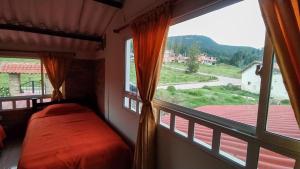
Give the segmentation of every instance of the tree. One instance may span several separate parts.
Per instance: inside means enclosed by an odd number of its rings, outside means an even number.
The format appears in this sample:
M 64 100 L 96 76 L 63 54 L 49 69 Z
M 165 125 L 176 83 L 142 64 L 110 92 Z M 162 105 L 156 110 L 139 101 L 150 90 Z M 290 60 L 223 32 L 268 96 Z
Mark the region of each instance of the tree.
M 198 44 L 197 43 L 193 43 L 190 48 L 189 47 L 187 53 L 188 59 L 186 64 L 187 66 L 186 72 L 189 73 L 195 73 L 197 72 L 199 68 L 198 57 L 197 57 L 200 53 L 200 49 Z

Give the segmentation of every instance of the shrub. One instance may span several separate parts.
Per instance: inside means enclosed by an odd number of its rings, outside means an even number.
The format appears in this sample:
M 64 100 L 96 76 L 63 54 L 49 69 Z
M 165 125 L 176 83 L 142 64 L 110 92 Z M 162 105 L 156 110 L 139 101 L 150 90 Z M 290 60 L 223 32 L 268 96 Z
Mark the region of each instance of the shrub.
M 186 72 L 187 73 L 196 73 L 198 70 L 199 69 L 198 56 L 200 53 L 200 51 L 199 44 L 195 43 L 193 43 L 189 49 L 188 47 L 188 57 L 189 57 L 186 64 L 187 65 Z
M 238 85 L 234 85 L 230 83 L 226 85 L 225 88 L 225 89 L 230 90 L 241 90 L 241 87 Z
M 168 86 L 167 89 L 167 91 L 171 93 L 173 96 L 175 94 L 176 90 L 177 89 L 173 86 Z
M 5 97 L 10 96 L 9 88 L 7 87 L 1 87 L 0 90 L 0 97 Z
M 290 105 L 290 100 L 286 99 L 285 100 L 281 100 L 280 103 L 280 104 L 285 105 Z

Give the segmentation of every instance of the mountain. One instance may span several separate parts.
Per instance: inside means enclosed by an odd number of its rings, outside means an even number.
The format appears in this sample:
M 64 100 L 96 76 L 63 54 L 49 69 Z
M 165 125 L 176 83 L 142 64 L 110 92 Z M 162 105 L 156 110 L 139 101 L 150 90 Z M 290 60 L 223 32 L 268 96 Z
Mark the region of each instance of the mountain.
M 263 52 L 261 49 L 257 49 L 252 47 L 244 46 L 235 46 L 225 45 L 219 44 L 209 37 L 200 35 L 187 35 L 185 36 L 176 36 L 168 37 L 167 43 L 167 47 L 168 49 L 172 49 L 177 54 L 188 55 L 189 48 L 195 43 L 199 48 L 201 52 L 202 53 L 206 53 L 207 55 L 216 57 L 219 63 L 224 63 L 233 65 L 241 67 L 243 67 L 248 64 L 255 60 L 261 60 Z

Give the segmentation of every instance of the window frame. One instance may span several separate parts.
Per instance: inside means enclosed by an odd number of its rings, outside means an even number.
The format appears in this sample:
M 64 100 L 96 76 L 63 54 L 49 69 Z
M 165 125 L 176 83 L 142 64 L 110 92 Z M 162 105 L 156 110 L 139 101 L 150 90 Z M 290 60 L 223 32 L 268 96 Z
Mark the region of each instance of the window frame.
M 275 145 L 276 148 L 270 147 L 271 149 L 285 155 L 294 154 L 300 154 L 300 140 L 299 140 L 274 133 L 272 133 L 266 130 L 267 126 L 268 111 L 269 105 L 269 99 L 271 90 L 272 74 L 274 52 L 273 45 L 266 31 L 262 67 L 260 74 L 261 80 L 260 85 L 260 89 L 258 105 L 257 120 L 256 127 L 228 119 L 227 119 L 196 110 L 191 109 L 171 103 L 162 100 L 154 99 L 154 105 L 158 105 L 161 107 L 165 107 L 174 111 L 184 114 L 189 115 L 195 118 L 210 122 L 228 128 L 229 130 L 233 130 L 256 139 L 268 148 L 267 144 L 268 145 Z M 219 3 L 213 4 L 203 8 L 199 10 L 192 14 L 183 15 L 178 18 L 173 18 L 170 26 L 174 25 L 178 23 L 198 17 L 207 13 L 212 12 L 221 8 L 222 4 L 226 6 L 232 5 L 234 3 L 230 3 L 226 5 L 225 1 L 221 0 Z M 136 99 L 137 103 L 141 101 L 137 93 L 131 92 L 124 90 L 124 96 L 128 97 L 131 99 Z M 131 36 L 124 41 L 126 46 L 126 40 L 133 38 Z M 126 73 L 126 65 L 125 67 L 125 75 Z M 127 57 L 125 54 L 125 59 Z M 138 115 L 140 113 L 135 113 Z M 125 87 L 125 83 L 123 86 Z M 298 163 L 295 165 L 299 165 Z M 126 84 L 126 78 L 125 81 Z

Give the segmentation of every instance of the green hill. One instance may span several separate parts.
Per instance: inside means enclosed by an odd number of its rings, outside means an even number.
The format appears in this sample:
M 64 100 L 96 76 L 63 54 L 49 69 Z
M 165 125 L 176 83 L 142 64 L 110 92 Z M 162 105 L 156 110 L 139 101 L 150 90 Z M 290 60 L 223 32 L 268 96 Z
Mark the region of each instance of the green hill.
M 170 49 L 174 50 L 175 54 L 180 54 L 188 56 L 189 50 L 189 49 L 192 45 L 192 44 L 196 43 L 199 48 L 201 52 L 207 54 L 207 55 L 216 57 L 219 63 L 224 63 L 240 67 L 243 67 L 247 65 L 255 60 L 261 60 L 263 52 L 262 49 L 257 49 L 252 47 L 244 46 L 235 46 L 225 45 L 219 44 L 212 39 L 208 37 L 200 35 L 188 35 L 184 36 L 177 36 L 169 37 L 167 41 L 167 48 Z

